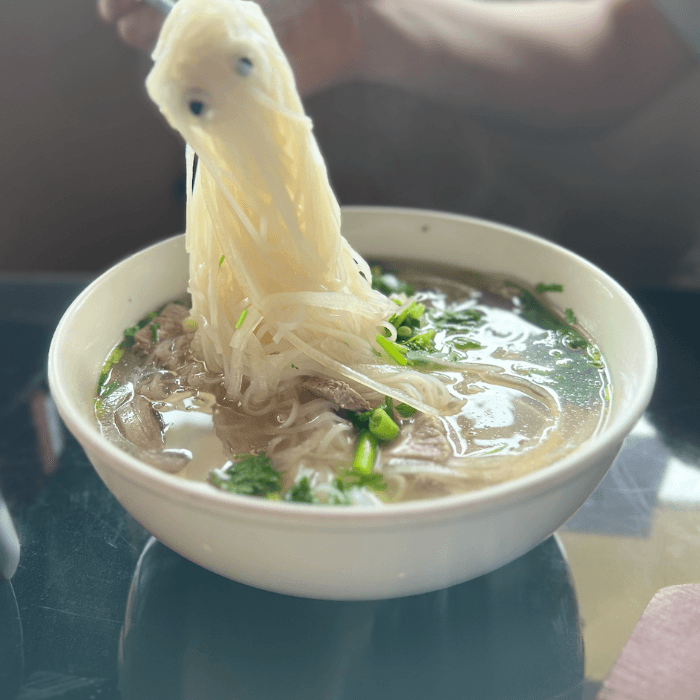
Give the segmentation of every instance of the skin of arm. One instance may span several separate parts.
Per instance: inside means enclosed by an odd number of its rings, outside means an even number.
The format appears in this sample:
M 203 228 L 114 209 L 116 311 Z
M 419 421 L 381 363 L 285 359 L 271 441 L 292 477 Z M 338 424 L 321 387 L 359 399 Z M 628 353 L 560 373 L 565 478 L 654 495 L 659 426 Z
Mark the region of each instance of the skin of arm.
M 502 2 L 476 2 L 469 0 L 373 0 L 365 5 L 364 48 L 360 73 L 364 79 L 396 86 L 465 109 L 471 113 L 535 129 L 571 131 L 606 128 L 634 111 L 696 66 L 697 59 L 649 0 L 517 0 Z
M 487 2 L 472 0 L 261 0 L 295 71 L 302 96 L 339 83 L 361 80 L 397 87 L 464 110 L 471 115 L 523 128 L 568 132 L 602 130 L 627 117 L 696 66 L 696 57 L 649 0 L 508 0 Z M 115 23 L 124 42 L 143 49 L 152 47 L 163 18 L 140 0 L 98 0 L 98 10 L 105 19 Z

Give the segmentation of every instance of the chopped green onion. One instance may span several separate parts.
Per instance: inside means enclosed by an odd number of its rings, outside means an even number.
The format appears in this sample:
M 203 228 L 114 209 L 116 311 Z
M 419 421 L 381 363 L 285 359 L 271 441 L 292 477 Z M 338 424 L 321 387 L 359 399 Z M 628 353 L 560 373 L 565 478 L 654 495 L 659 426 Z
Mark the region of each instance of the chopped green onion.
M 411 337 L 414 331 L 408 326 L 403 325 L 397 328 L 397 337 L 402 339 L 406 339 Z
M 239 316 L 239 317 L 235 325 L 235 329 L 239 329 L 243 323 L 245 319 L 248 314 L 248 309 L 244 309 Z
M 384 475 L 380 472 L 373 472 L 369 474 L 363 474 L 349 469 L 344 471 L 336 479 L 334 484 L 341 495 L 346 494 L 351 489 L 356 487 L 359 488 L 366 487 L 376 491 L 385 491 L 388 486 L 384 480 Z M 342 504 L 348 504 L 350 499 L 339 502 Z
M 402 353 L 403 347 L 402 349 L 395 343 L 380 335 L 376 335 L 376 343 L 381 346 L 389 356 L 392 359 L 400 365 L 404 366 L 408 364 L 408 362 Z
M 572 309 L 568 308 L 565 311 L 565 320 L 567 324 L 572 325 L 576 325 L 577 321 L 576 317 Z
M 219 265 L 219 269 L 224 262 L 225 256 L 222 254 L 219 260 L 218 267 Z
M 124 349 L 118 345 L 112 352 L 106 362 L 106 364 L 113 365 L 117 364 L 123 357 L 124 353 Z
M 555 292 L 563 292 L 563 285 L 559 284 L 554 284 L 538 283 L 535 288 L 536 293 Z
M 119 386 L 119 381 L 115 380 L 103 388 L 99 394 L 100 398 L 104 398 L 110 396 Z
M 363 430 L 359 434 L 352 466 L 353 470 L 361 474 L 368 474 L 372 473 L 377 454 L 377 438 L 368 430 Z
M 384 409 L 380 407 L 374 410 L 371 414 L 369 422 L 369 431 L 380 440 L 387 441 L 393 440 L 399 434 L 399 427 L 388 414 Z
M 410 417 L 416 413 L 417 413 L 417 409 L 405 403 L 400 403 L 395 406 L 396 412 L 402 417 L 406 418 Z
M 158 328 L 160 327 L 158 323 L 155 323 L 151 324 L 151 334 L 152 344 L 156 344 L 158 340 L 157 333 Z

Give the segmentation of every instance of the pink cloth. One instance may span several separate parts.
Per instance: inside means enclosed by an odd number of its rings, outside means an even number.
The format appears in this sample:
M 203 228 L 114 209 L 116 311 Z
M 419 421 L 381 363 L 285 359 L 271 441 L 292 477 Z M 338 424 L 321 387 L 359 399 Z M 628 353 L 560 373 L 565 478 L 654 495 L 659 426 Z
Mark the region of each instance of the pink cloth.
M 700 700 L 700 584 L 688 584 L 664 588 L 655 594 L 640 619 L 598 694 L 597 700 Z

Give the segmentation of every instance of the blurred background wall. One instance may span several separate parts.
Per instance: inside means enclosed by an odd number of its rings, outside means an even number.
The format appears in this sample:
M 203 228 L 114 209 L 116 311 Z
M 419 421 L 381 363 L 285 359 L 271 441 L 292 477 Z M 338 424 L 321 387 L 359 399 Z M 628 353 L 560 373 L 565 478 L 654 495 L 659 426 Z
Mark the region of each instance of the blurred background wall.
M 92 0 L 0 0 L 0 264 L 3 270 L 98 270 L 148 242 L 183 229 L 183 214 L 173 195 L 183 158 L 179 138 L 162 125 L 156 109 L 148 102 L 142 83 L 150 62 L 120 44 L 114 30 L 99 21 Z
M 456 211 L 499 220 L 559 241 L 601 265 L 628 286 L 672 283 L 700 287 L 698 252 L 700 164 L 700 71 L 696 71 L 611 131 L 576 137 L 526 132 L 472 120 L 469 116 L 384 87 L 347 85 L 310 98 L 307 103 L 336 190 L 342 203 L 394 204 Z M 120 44 L 113 29 L 100 23 L 91 0 L 0 0 L 0 271 L 98 271 L 143 245 L 183 230 L 183 145 L 150 103 L 142 85 L 151 61 Z

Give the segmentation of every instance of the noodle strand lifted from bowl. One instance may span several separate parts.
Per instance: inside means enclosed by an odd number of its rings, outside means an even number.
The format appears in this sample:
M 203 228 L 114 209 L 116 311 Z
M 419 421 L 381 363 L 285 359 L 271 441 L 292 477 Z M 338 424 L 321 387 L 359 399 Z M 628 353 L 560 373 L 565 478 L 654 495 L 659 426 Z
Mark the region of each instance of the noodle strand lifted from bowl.
M 377 341 L 378 332 L 396 333 L 388 320 L 399 310 L 394 302 L 371 287 L 370 267 L 340 234 L 340 210 L 328 180 L 327 171 L 297 91 L 291 69 L 259 5 L 242 0 L 181 0 L 167 18 L 154 53 L 155 65 L 147 80 L 147 90 L 170 123 L 187 141 L 188 198 L 186 236 L 190 262 L 191 313 L 197 324 L 194 346 L 210 370 L 224 372 L 227 397 L 251 412 L 263 410 L 286 385 L 302 376 L 319 375 L 350 380 L 361 394 L 372 396 L 374 405 L 386 395 L 434 416 L 455 401 L 438 377 L 395 365 Z

